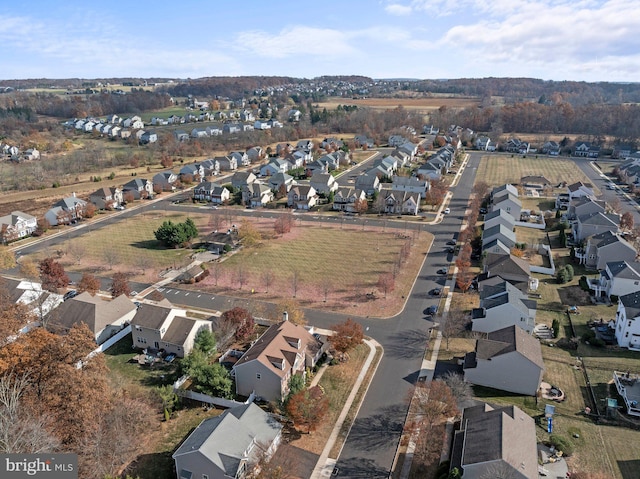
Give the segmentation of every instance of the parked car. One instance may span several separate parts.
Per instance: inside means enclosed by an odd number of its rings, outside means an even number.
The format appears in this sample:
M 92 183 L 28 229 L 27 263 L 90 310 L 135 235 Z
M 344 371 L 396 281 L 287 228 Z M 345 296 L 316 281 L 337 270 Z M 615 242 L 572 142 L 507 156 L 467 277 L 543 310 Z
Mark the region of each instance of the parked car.
M 448 241 L 447 240 L 446 245 L 450 245 L 455 246 L 457 243 L 458 242 L 454 239 L 452 239 Z
M 445 275 L 448 274 L 448 269 L 449 268 L 445 267 L 437 270 L 437 274 Z
M 71 290 L 69 291 L 63 295 L 63 301 L 76 297 L 79 293 L 75 290 Z
M 441 288 L 435 288 L 430 291 L 430 293 L 431 295 L 436 296 L 440 296 L 441 294 Z
M 444 214 L 449 214 L 450 212 L 450 207 L 449 209 L 448 207 L 444 209 Z
M 430 306 L 424 310 L 424 314 L 428 316 L 432 316 L 436 314 L 438 310 L 438 306 L 437 305 L 434 305 Z

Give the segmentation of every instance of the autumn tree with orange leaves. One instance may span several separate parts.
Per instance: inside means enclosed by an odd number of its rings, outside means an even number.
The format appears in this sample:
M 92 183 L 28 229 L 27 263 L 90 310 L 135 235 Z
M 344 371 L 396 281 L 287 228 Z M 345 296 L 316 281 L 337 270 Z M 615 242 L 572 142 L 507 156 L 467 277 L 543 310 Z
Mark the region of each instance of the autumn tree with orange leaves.
M 286 411 L 294 423 L 295 427 L 303 427 L 309 433 L 317 428 L 325 416 L 328 411 L 329 405 L 329 401 L 320 387 L 316 386 L 305 389 L 291 396 L 287 402 L 286 407 Z

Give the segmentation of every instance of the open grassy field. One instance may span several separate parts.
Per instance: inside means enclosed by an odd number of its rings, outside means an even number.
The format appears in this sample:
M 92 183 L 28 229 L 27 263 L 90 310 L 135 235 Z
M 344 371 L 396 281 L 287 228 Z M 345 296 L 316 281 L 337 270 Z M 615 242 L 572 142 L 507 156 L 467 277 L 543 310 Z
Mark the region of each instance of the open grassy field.
M 477 106 L 480 102 L 478 98 L 472 97 L 434 97 L 417 98 L 415 97 L 395 98 L 361 98 L 357 99 L 335 98 L 331 98 L 317 104 L 321 108 L 334 109 L 339 105 L 354 105 L 373 109 L 384 110 L 393 109 L 401 105 L 404 109 L 411 110 L 424 111 L 435 110 L 443 106 L 450 108 L 461 108 Z
M 555 186 L 565 181 L 570 184 L 579 181 L 590 182 L 588 178 L 580 169 L 576 167 L 573 161 L 567 159 L 529 156 L 495 154 L 483 156 L 476 177 L 476 182 L 485 182 L 493 187 L 507 183 L 517 184 L 524 175 L 543 175 Z
M 411 236 L 377 227 L 368 226 L 362 221 L 354 221 L 343 225 L 305 225 L 297 226 L 283 237 L 265 240 L 257 246 L 243 248 L 220 263 L 210 267 L 219 268 L 218 279 L 211 275 L 197 286 L 200 291 L 205 288 L 234 295 L 249 295 L 253 298 L 271 301 L 294 296 L 302 306 L 327 309 L 366 316 L 390 316 L 399 311 L 410 289 L 433 239 L 430 233 L 423 231 Z M 412 244 L 409 257 L 403 264 L 395 281 L 393 291 L 388 290 L 386 297 L 376 285 L 381 274 L 391 272 L 401 250 L 408 242 Z M 240 287 L 239 275 L 244 276 L 246 282 Z M 273 221 L 267 221 L 265 228 L 273 228 Z M 273 275 L 267 285 L 266 276 L 269 272 Z

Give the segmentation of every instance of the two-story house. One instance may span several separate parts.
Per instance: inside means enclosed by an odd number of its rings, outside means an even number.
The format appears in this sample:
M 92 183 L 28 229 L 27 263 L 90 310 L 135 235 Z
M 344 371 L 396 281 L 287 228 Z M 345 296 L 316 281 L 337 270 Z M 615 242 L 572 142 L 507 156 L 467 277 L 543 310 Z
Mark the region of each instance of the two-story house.
M 178 179 L 178 176 L 170 170 L 168 170 L 155 174 L 152 180 L 154 187 L 154 189 L 157 188 L 162 191 L 171 191 L 175 189 L 175 184 Z
M 76 197 L 74 192 L 72 196 L 64 198 L 54 204 L 52 208 L 47 211 L 44 216 L 49 225 L 54 226 L 61 224 L 69 224 L 84 217 L 87 202 L 81 199 Z
M 392 179 L 392 189 L 398 191 L 404 191 L 412 193 L 418 193 L 420 197 L 424 199 L 428 190 L 429 186 L 429 181 L 426 179 L 421 179 L 417 177 L 408 177 L 396 176 L 394 175 Z
M 638 291 L 640 291 L 640 263 L 633 261 L 623 261 L 617 261 L 607 262 L 604 269 L 600 270 L 600 276 L 595 279 L 589 279 L 589 287 L 594 290 L 595 297 L 607 297 L 616 296 L 618 297 Z
M 0 217 L 0 241 L 7 243 L 31 235 L 37 228 L 37 218 L 21 211 L 13 211 L 8 215 Z
M 640 351 L 640 290 L 620 296 L 615 321 L 615 334 L 618 345 L 636 351 Z
M 134 348 L 144 349 L 163 350 L 168 353 L 172 353 L 179 357 L 184 357 L 192 350 L 197 333 L 202 330 L 211 330 L 211 321 L 188 318 L 185 310 L 175 308 L 169 305 L 143 303 L 136 311 L 135 315 L 131 321 L 133 344 Z
M 141 178 L 137 178 L 130 181 L 123 185 L 122 190 L 123 194 L 123 198 L 126 202 L 128 197 L 133 200 L 145 199 L 153 197 L 153 184 L 151 181 Z
M 314 187 L 307 184 L 297 184 L 288 191 L 287 197 L 287 203 L 289 207 L 300 210 L 308 210 L 314 207 L 317 203 L 318 196 Z
M 620 235 L 610 231 L 605 232 L 588 237 L 584 248 L 577 248 L 575 251 L 575 256 L 581 264 L 585 265 L 588 269 L 603 270 L 608 262 L 619 261 L 624 261 L 631 262 L 635 260 L 637 253 L 634 247 Z
M 363 190 L 350 187 L 339 187 L 335 194 L 332 209 L 338 211 L 350 212 L 351 213 L 356 212 L 355 206 L 356 202 L 366 200 L 366 194 Z
M 280 401 L 286 397 L 289 391 L 289 379 L 296 374 L 305 374 L 306 368 L 313 368 L 322 353 L 322 344 L 302 326 L 296 325 L 286 320 L 270 326 L 265 332 L 243 355 L 233 367 L 237 395 L 248 396 L 253 392 L 260 398 L 269 401 Z
M 114 187 L 103 187 L 90 194 L 89 198 L 90 202 L 94 204 L 100 210 L 116 208 L 123 203 L 123 192 L 120 188 Z
M 537 303 L 508 282 L 504 280 L 496 285 L 484 287 L 480 295 L 480 307 L 472 310 L 472 331 L 488 333 L 513 325 L 520 327 L 530 334 L 534 330 L 537 307 Z
M 385 195 L 384 202 L 385 213 L 398 214 L 404 214 L 417 215 L 420 209 L 420 194 L 399 190 L 388 190 Z
M 216 183 L 205 181 L 197 185 L 193 190 L 193 199 L 201 201 L 209 201 L 215 204 L 222 204 L 230 199 L 230 193 L 228 189 Z
M 310 179 L 310 184 L 316 191 L 319 194 L 329 195 L 331 192 L 335 192 L 339 186 L 335 179 L 333 175 L 326 173 L 314 172 Z

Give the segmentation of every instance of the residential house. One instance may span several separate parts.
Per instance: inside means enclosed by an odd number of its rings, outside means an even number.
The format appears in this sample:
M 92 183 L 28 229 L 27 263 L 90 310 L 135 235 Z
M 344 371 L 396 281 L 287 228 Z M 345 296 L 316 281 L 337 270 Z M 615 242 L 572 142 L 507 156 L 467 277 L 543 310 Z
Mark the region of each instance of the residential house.
M 209 177 L 218 175 L 220 171 L 220 165 L 217 159 L 213 158 L 208 159 L 204 160 L 200 163 L 204 169 L 204 173 L 205 177 Z
M 439 131 L 439 129 L 435 126 L 431 124 L 429 125 L 424 125 L 423 128 L 423 134 L 428 135 L 437 135 Z
M 127 202 L 126 198 L 130 197 L 134 200 L 138 200 L 142 198 L 153 198 L 153 183 L 148 180 L 140 178 L 135 178 L 123 185 L 122 189 L 123 195 L 123 199 Z
M 640 291 L 640 263 L 633 261 L 623 261 L 617 261 L 607 262 L 604 269 L 601 270 L 599 278 L 595 279 L 588 279 L 590 289 L 593 289 L 595 297 L 605 297 L 609 298 L 613 296 L 619 297 L 628 294 Z
M 497 224 L 489 228 L 484 228 L 482 236 L 482 245 L 483 247 L 490 242 L 496 239 L 500 240 L 503 244 L 510 248 L 514 247 L 516 243 L 516 237 L 514 232 L 506 226 L 502 224 Z
M 407 139 L 400 135 L 390 135 L 388 139 L 388 145 L 391 147 L 395 147 L 399 146 L 408 141 Z
M 486 339 L 478 339 L 474 351 L 466 354 L 464 359 L 463 370 L 465 382 L 523 395 L 535 396 L 542 380 L 544 368 L 540 342 L 534 337 L 518 326 L 513 325 L 502 329 L 488 333 Z
M 294 178 L 286 173 L 279 172 L 270 176 L 267 183 L 272 190 L 276 192 L 280 192 L 282 190 L 287 193 L 295 183 Z
M 402 153 L 408 155 L 410 162 L 413 161 L 418 152 L 418 145 L 414 143 L 410 142 L 406 142 L 397 147 L 392 156 L 397 152 Z
M 484 403 L 479 405 L 464 408 L 459 427 L 454 434 L 450 465 L 450 471 L 457 469 L 465 479 L 477 479 L 505 477 L 516 479 L 539 479 L 536 428 L 535 421 L 515 405 L 496 408 Z
M 571 200 L 586 196 L 595 197 L 593 185 L 589 183 L 584 183 L 580 181 L 567 186 L 567 192 Z
M 279 158 L 273 158 L 265 165 L 260 168 L 260 176 L 270 176 L 274 175 L 278 173 L 285 173 L 291 169 L 291 164 L 287 160 Z
M 276 156 L 284 157 L 292 153 L 295 149 L 294 145 L 293 145 L 289 143 L 278 143 L 276 146 Z
M 615 234 L 619 232 L 620 215 L 613 213 L 594 212 L 578 216 L 572 223 L 572 232 L 576 241 L 582 241 L 590 236 L 597 235 L 601 233 L 608 232 Z
M 355 203 L 358 201 L 366 200 L 366 194 L 363 190 L 350 187 L 339 187 L 334 196 L 334 200 L 332 208 L 334 210 L 348 212 L 352 213 L 356 212 Z
M 396 158 L 389 156 L 384 157 L 375 159 L 372 165 L 372 169 L 378 169 L 384 177 L 392 178 L 393 174 L 397 171 L 398 167 L 398 163 Z
M 325 149 L 336 150 L 340 149 L 344 146 L 344 142 L 341 140 L 337 138 L 333 137 L 326 137 L 321 143 L 321 148 Z
M 252 208 L 259 207 L 263 207 L 274 200 L 274 193 L 268 185 L 258 181 L 252 183 L 242 187 L 242 197 L 245 204 L 251 206 Z
M 231 171 L 236 170 L 238 166 L 236 158 L 231 156 L 222 156 L 214 158 L 218 163 L 221 171 Z
M 584 197 L 580 197 L 572 201 L 567 212 L 567 218 L 571 220 L 576 220 L 578 217 L 599 212 L 602 213 L 606 213 L 606 202 L 601 200 L 596 200 L 588 195 Z
M 509 193 L 510 194 L 503 195 L 494 200 L 491 207 L 491 211 L 495 211 L 501 209 L 513 216 L 516 221 L 520 220 L 522 209 L 522 204 L 518 197 L 513 195 Z
M 384 210 L 386 213 L 397 214 L 406 214 L 417 215 L 420 209 L 420 194 L 397 190 L 388 190 L 385 195 L 384 202 Z
M 433 181 L 439 180 L 442 176 L 442 168 L 435 164 L 431 162 L 427 162 L 419 167 L 416 171 L 416 176 Z
M 84 217 L 87 202 L 81 199 L 76 197 L 75 193 L 63 199 L 54 204 L 52 208 L 47 211 L 44 216 L 49 225 L 54 226 L 61 224 L 68 224 Z
M 516 219 L 511 215 L 503 209 L 497 209 L 492 211 L 491 211 L 484 215 L 484 230 L 489 229 L 497 225 L 501 224 L 511 231 L 513 231 L 515 224 Z
M 124 325 L 132 320 L 136 313 L 137 307 L 125 294 L 111 300 L 106 300 L 97 295 L 93 296 L 87 291 L 77 296 L 61 303 L 57 308 L 49 313 L 47 323 L 50 330 L 58 334 L 66 334 L 70 328 L 77 324 L 86 324 L 93 334 L 97 344 L 101 344 L 122 329 Z
M 518 197 L 519 195 L 517 187 L 511 184 L 503 184 L 492 189 L 490 193 L 490 197 L 492 202 L 497 200 L 503 196 L 510 195 Z
M 26 160 L 36 160 L 40 159 L 40 151 L 34 148 L 30 148 L 30 149 L 25 150 L 22 155 L 23 159 Z
M 317 173 L 320 174 L 326 174 L 329 172 L 328 163 L 324 162 L 320 162 L 319 160 L 315 160 L 306 164 L 304 168 L 307 175 L 311 174 L 312 176 Z
M 4 297 L 12 303 L 25 305 L 35 318 L 43 320 L 46 316 L 63 302 L 63 295 L 43 290 L 41 284 L 26 280 L 18 280 L 4 277 L 0 277 L 0 283 L 8 296 Z
M 258 397 L 267 401 L 281 401 L 286 397 L 289 391 L 289 382 L 291 377 L 296 374 L 305 375 L 306 368 L 313 368 L 323 352 L 323 344 L 303 327 L 285 320 L 271 326 L 263 334 L 243 355 L 232 368 L 235 375 L 236 393 L 242 396 L 248 396 L 253 392 Z
M 287 113 L 287 115 L 288 121 L 293 122 L 298 122 L 300 119 L 302 114 L 299 110 L 295 109 L 291 110 Z
M 228 155 L 236 160 L 236 165 L 239 166 L 248 166 L 252 163 L 251 162 L 247 153 L 242 151 L 232 151 Z
M 631 144 L 615 144 L 611 156 L 614 159 L 625 159 L 631 156 L 631 155 L 635 150 Z
M 175 139 L 179 142 L 188 141 L 190 137 L 189 133 L 188 133 L 183 130 L 176 130 L 173 132 Z
M 240 121 L 245 122 L 253 122 L 256 120 L 254 112 L 250 110 L 244 109 L 246 110 L 241 111 L 239 117 Z
M 167 353 L 172 353 L 181 358 L 189 354 L 193 347 L 195 338 L 198 332 L 202 330 L 211 330 L 211 322 L 205 320 L 186 318 L 186 310 L 177 309 L 171 306 L 159 304 L 142 303 L 137 310 L 131 322 L 134 348 L 159 350 L 163 350 Z
M 236 171 L 233 175 L 231 179 L 231 185 L 235 188 L 241 189 L 254 183 L 258 179 L 253 172 L 247 171 Z
M 314 172 L 310 179 L 310 184 L 316 191 L 319 194 L 329 195 L 331 192 L 335 192 L 339 186 L 334 177 L 330 174 L 326 173 Z
M 0 217 L 0 241 L 5 244 L 30 235 L 37 229 L 37 218 L 21 211 L 13 211 L 8 215 Z
M 573 151 L 573 156 L 580 157 L 594 158 L 598 158 L 600 151 L 600 147 L 594 145 L 589 142 L 580 141 L 575 143 Z
M 119 138 L 123 140 L 130 138 L 131 134 L 131 130 L 122 128 L 119 132 Z
M 488 333 L 514 325 L 524 329 L 527 333 L 531 334 L 534 328 L 537 308 L 537 301 L 528 299 L 528 296 L 505 280 L 494 286 L 486 286 L 480 294 L 480 307 L 472 310 L 472 331 Z
M 376 145 L 375 144 L 374 140 L 366 136 L 366 135 L 361 134 L 359 135 L 355 135 L 354 140 L 356 147 L 365 148 L 372 148 Z
M 263 158 L 264 154 L 263 148 L 259 146 L 255 146 L 250 148 L 247 150 L 247 155 L 250 161 L 251 162 L 255 162 L 259 161 Z
M 542 153 L 551 156 L 559 156 L 560 152 L 560 146 L 557 142 L 553 141 L 548 141 L 543 144 L 541 151 Z
M 157 142 L 158 138 L 157 133 L 154 131 L 145 131 L 140 138 L 141 145 L 142 144 L 146 144 L 153 143 Z
M 243 479 L 252 473 L 257 464 L 265 458 L 270 458 L 276 450 L 281 440 L 282 425 L 272 416 L 252 402 L 225 410 L 221 415 L 203 420 L 172 455 L 175 465 L 177 479 Z
M 505 146 L 505 150 L 512 153 L 525 154 L 529 152 L 530 148 L 530 144 L 521 140 L 517 138 L 512 138 L 507 141 Z
M 528 262 L 512 255 L 499 255 L 488 253 L 484 259 L 483 276 L 488 277 L 498 276 L 514 285 L 521 291 L 525 293 L 528 291 L 531 278 L 530 267 Z
M 204 181 L 197 185 L 193 190 L 193 199 L 201 201 L 209 201 L 215 204 L 222 204 L 230 200 L 230 191 L 226 188 L 215 183 L 207 181 Z
M 422 199 L 426 198 L 426 193 L 429 187 L 429 181 L 425 179 L 421 179 L 417 177 L 408 177 L 396 176 L 394 175 L 392 179 L 392 189 L 398 191 L 404 191 L 419 194 Z
M 627 348 L 631 350 L 640 351 L 640 289 L 630 293 L 626 294 L 619 297 L 617 311 L 615 321 L 615 335 L 619 346 Z
M 157 189 L 161 191 L 171 191 L 175 189 L 175 184 L 178 179 L 178 176 L 170 170 L 168 170 L 155 174 L 152 180 L 154 188 L 154 192 Z
M 193 128 L 191 131 L 191 137 L 196 139 L 199 138 L 205 138 L 210 136 L 210 133 L 205 129 L 207 128 Z
M 115 208 L 123 203 L 123 192 L 120 188 L 114 187 L 103 187 L 90 194 L 89 201 L 95 205 L 100 210 Z
M 475 142 L 475 148 L 478 150 L 489 151 L 491 144 L 491 140 L 489 137 L 485 136 L 478 136 Z
M 241 124 L 237 123 L 225 123 L 222 127 L 222 133 L 225 134 L 234 134 L 238 133 L 242 131 L 242 127 Z
M 484 244 L 481 248 L 483 254 L 487 254 L 492 253 L 498 255 L 511 255 L 511 248 L 507 245 L 503 243 L 499 237 L 497 237 Z
M 205 179 L 205 170 L 204 165 L 195 163 L 185 165 L 179 170 L 179 174 L 181 178 L 190 178 L 192 181 L 199 182 Z
M 338 169 L 340 165 L 340 160 L 341 156 L 336 152 L 324 155 L 316 160 L 321 163 L 326 164 L 326 170 L 331 171 Z
M 283 123 L 273 118 L 272 118 L 266 122 L 269 124 L 271 128 L 282 128 L 284 127 Z
M 304 140 L 299 140 L 296 145 L 296 149 L 299 149 L 312 150 L 314 146 L 314 142 L 312 140 L 308 139 L 302 139 Z
M 307 184 L 297 184 L 288 191 L 287 197 L 287 203 L 289 207 L 300 210 L 308 210 L 314 207 L 317 203 L 318 196 L 314 187 Z
M 365 173 L 358 176 L 355 181 L 354 185 L 356 189 L 359 189 L 364 191 L 366 195 L 371 196 L 380 191 L 382 187 L 379 179 L 377 175 L 372 173 Z
M 295 150 L 295 151 L 285 156 L 285 160 L 291 164 L 291 169 L 295 169 L 303 167 L 306 161 L 312 159 L 312 154 L 306 150 Z
M 398 147 L 389 155 L 397 160 L 398 169 L 399 168 L 407 167 L 413 161 L 415 157 L 406 150 L 402 149 L 402 147 Z
M 224 132 L 224 128 L 220 128 L 219 126 L 208 126 L 206 129 L 207 134 L 212 137 L 215 136 L 219 136 L 223 134 Z M 231 129 L 230 125 L 227 129 L 229 130 Z
M 609 231 L 605 232 L 588 237 L 584 248 L 577 248 L 575 251 L 575 256 L 579 263 L 586 266 L 587 268 L 601 270 L 605 268 L 607 263 L 617 261 L 622 261 L 633 262 L 637 256 L 637 252 L 633 246 L 621 236 L 615 232 Z
M 271 129 L 271 124 L 266 120 L 256 120 L 253 125 L 254 129 L 257 130 L 264 130 Z

